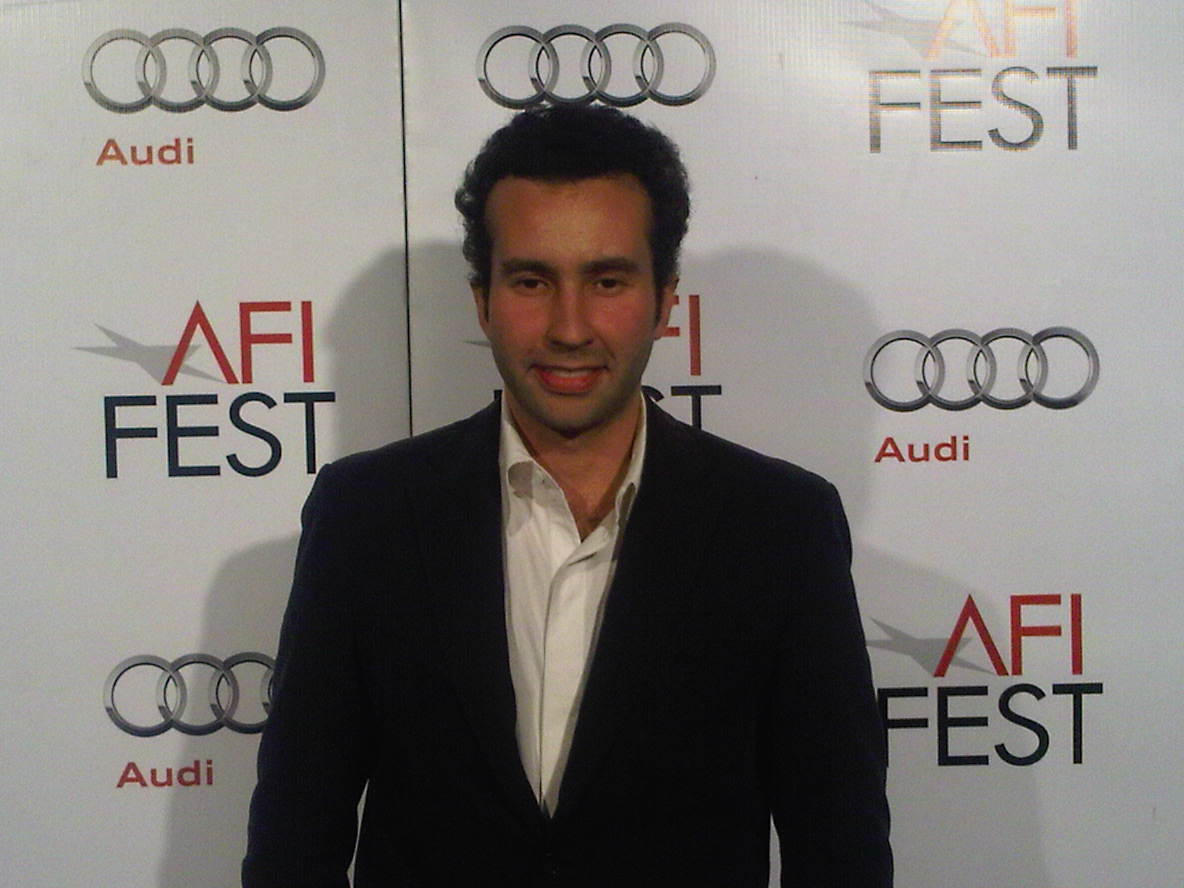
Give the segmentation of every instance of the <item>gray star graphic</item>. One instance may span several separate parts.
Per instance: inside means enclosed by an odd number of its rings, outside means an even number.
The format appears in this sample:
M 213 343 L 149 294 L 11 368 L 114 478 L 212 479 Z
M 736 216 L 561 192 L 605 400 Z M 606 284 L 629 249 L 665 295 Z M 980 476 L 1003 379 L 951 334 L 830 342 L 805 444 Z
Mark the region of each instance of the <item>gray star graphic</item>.
M 864 4 L 879 16 L 878 20 L 868 21 L 849 21 L 844 23 L 851 26 L 887 35 L 901 40 L 908 44 L 920 58 L 925 58 L 942 19 L 915 18 L 903 16 L 885 7 L 867 0 L 863 0 Z M 970 47 L 948 38 L 943 45 L 947 48 L 959 52 L 982 55 Z
M 870 619 L 888 635 L 888 639 L 866 641 L 867 647 L 880 649 L 905 655 L 915 661 L 931 676 L 935 671 L 949 639 L 943 638 L 921 638 L 912 636 L 894 627 L 873 618 Z M 957 665 L 970 670 L 990 674 L 995 673 L 956 655 L 951 659 L 951 665 Z M 956 650 L 960 651 L 970 640 L 962 638 Z
M 75 350 L 96 354 L 135 363 L 148 373 L 158 384 L 162 381 L 171 359 L 176 349 L 174 345 L 151 346 L 142 344 L 97 324 L 96 325 L 114 344 L 109 346 L 75 347 Z M 222 381 L 218 378 L 183 363 L 178 373 L 214 381 Z M 186 354 L 186 359 L 190 358 L 200 345 L 192 344 Z

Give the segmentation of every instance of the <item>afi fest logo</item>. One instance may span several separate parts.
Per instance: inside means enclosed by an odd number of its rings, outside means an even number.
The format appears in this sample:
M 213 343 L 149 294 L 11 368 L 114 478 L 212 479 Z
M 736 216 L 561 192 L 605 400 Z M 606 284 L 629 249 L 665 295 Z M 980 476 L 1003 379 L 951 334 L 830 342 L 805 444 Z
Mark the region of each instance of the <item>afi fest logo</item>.
M 80 350 L 137 364 L 160 384 L 158 389 L 148 393 L 106 395 L 103 399 L 105 465 L 107 478 L 121 478 L 121 461 L 129 448 L 137 448 L 132 464 L 143 466 L 146 449 L 151 448 L 151 459 L 160 461 L 168 477 L 205 477 L 222 475 L 223 465 L 240 475 L 254 478 L 272 473 L 294 450 L 309 475 L 317 471 L 316 440 L 319 405 L 336 402 L 335 392 L 308 390 L 271 393 L 257 389 L 257 363 L 265 364 L 269 376 L 279 367 L 305 384 L 314 384 L 316 375 L 312 301 L 250 301 L 237 303 L 237 323 L 216 328 L 199 300 L 185 316 L 177 317 L 176 340 L 162 345 L 147 345 L 100 326 L 112 345 L 78 348 Z M 181 376 L 232 386 L 232 392 L 173 393 Z M 196 357 L 203 357 L 214 373 L 190 363 Z M 235 443 L 228 454 L 228 438 Z
M 952 668 L 1007 678 L 1013 682 L 1001 688 L 984 684 L 942 684 L 878 688 L 877 694 L 886 735 L 890 738 L 898 731 L 923 731 L 935 736 L 938 766 L 985 766 L 994 758 L 1011 766 L 1032 766 L 1049 755 L 1083 764 L 1085 753 L 1086 697 L 1104 694 L 1101 681 L 1084 681 L 1083 595 L 1075 594 L 1026 594 L 1009 596 L 1007 625 L 990 624 L 972 595 L 952 617 L 952 628 L 946 638 L 919 638 L 875 619 L 871 620 L 889 637 L 869 640 L 868 647 L 906 655 L 937 679 L 945 679 Z M 1053 664 L 1062 680 L 1041 684 L 1028 680 L 1026 658 L 1038 660 L 1037 670 L 1045 674 Z M 986 656 L 991 668 L 983 668 L 971 652 L 978 649 Z M 1030 653 L 1036 639 L 1042 640 L 1035 653 Z
M 1021 3 L 1016 0 L 949 0 L 943 5 L 932 3 L 936 18 L 904 14 L 900 1 L 884 4 L 863 0 L 873 18 L 849 22 L 852 26 L 880 33 L 908 46 L 924 65 L 869 70 L 868 79 L 868 146 L 872 154 L 927 144 L 929 151 L 981 151 L 987 146 L 1020 153 L 1036 147 L 1043 140 L 1076 151 L 1080 138 L 1080 94 L 1085 84 L 1098 76 L 1098 66 L 1079 63 L 1079 0 L 1058 0 L 1052 3 Z
M 670 325 L 663 331 L 662 338 L 679 338 L 685 341 L 688 351 L 689 376 L 701 377 L 702 368 L 700 294 L 689 294 L 686 298 L 685 324 Z M 672 385 L 669 392 L 672 397 L 687 397 L 691 399 L 691 424 L 696 428 L 702 428 L 703 412 L 703 398 L 723 395 L 722 385 L 694 383 L 682 385 Z M 665 395 L 656 387 L 645 385 L 644 390 L 654 402 L 664 400 Z M 673 303 L 676 308 L 682 303 L 682 297 L 676 294 Z

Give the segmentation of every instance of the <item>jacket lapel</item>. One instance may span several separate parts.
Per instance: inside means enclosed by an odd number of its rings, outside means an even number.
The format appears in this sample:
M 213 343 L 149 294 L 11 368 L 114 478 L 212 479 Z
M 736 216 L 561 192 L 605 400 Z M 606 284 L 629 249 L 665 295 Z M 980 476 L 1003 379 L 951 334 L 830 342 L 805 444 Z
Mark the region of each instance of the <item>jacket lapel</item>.
M 499 407 L 496 402 L 457 427 L 459 445 L 434 448 L 428 457 L 432 461 L 419 478 L 417 501 L 421 542 L 446 663 L 471 725 L 510 806 L 524 819 L 537 819 L 540 811 L 522 768 L 515 735 L 515 699 L 510 672 L 505 618 L 503 553 L 498 462 Z
M 720 511 L 712 500 L 713 487 L 706 482 L 709 468 L 690 430 L 648 402 L 647 450 L 639 493 L 628 520 L 580 710 L 555 813 L 556 821 L 568 817 L 609 753 L 615 735 L 637 703 L 637 678 L 651 673 L 664 633 L 678 630 L 670 625 L 694 578 L 712 523 Z

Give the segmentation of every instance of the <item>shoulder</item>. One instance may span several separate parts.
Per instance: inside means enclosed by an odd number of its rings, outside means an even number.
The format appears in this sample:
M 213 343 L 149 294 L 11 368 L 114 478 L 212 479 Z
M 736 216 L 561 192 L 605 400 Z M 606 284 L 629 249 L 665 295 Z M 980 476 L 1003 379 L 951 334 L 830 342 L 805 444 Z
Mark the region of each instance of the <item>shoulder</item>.
M 775 609 L 790 601 L 803 606 L 813 598 L 812 588 L 846 588 L 851 554 L 850 533 L 836 488 L 820 475 L 780 458 L 774 457 L 657 414 L 648 429 L 656 430 L 654 449 L 647 448 L 646 471 L 653 467 L 653 475 L 643 476 L 637 507 L 647 497 L 647 545 L 657 546 L 662 534 L 676 534 L 684 557 L 697 559 L 715 586 L 752 592 Z M 647 480 L 655 482 L 647 491 Z
M 322 509 L 351 513 L 388 509 L 407 499 L 410 487 L 445 484 L 458 467 L 473 462 L 497 464 L 497 407 L 492 405 L 470 417 L 429 432 L 389 443 L 381 447 L 348 455 L 325 465 L 319 471 L 305 511 Z
M 496 449 L 497 412 L 494 404 L 474 415 L 428 432 L 392 442 L 377 448 L 348 455 L 323 466 L 318 476 L 326 476 L 331 483 L 339 485 L 365 485 L 398 480 L 401 476 L 433 468 L 446 468 L 468 452 L 478 453 L 488 448 L 490 441 Z
M 831 508 L 838 503 L 838 494 L 833 484 L 823 477 L 789 461 L 768 455 L 681 422 L 659 410 L 651 412 L 651 428 L 658 433 L 655 437 L 659 444 L 654 455 L 655 460 L 684 460 L 692 466 L 702 485 L 727 491 L 754 507 L 767 502 L 783 511 L 788 503 L 797 507 L 793 511 L 810 512 L 820 508 Z

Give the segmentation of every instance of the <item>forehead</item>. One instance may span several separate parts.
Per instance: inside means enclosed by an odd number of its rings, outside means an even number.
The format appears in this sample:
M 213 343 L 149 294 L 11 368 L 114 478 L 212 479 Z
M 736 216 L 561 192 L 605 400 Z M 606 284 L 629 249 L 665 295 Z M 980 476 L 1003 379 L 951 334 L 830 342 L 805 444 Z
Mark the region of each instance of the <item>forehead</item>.
M 494 184 L 486 205 L 486 220 L 495 253 L 507 248 L 518 249 L 529 244 L 593 248 L 598 245 L 618 249 L 631 242 L 648 253 L 648 237 L 652 213 L 649 195 L 635 175 L 622 173 L 574 180 L 560 180 L 506 177 Z

